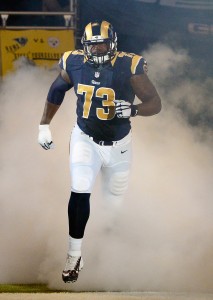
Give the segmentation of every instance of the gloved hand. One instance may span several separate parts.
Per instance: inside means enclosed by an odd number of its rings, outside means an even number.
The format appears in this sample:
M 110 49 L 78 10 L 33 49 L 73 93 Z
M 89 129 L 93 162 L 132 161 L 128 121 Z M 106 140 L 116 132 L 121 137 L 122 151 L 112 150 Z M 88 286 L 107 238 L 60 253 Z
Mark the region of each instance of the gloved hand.
M 138 111 L 137 106 L 130 103 L 126 101 L 122 100 L 114 100 L 115 104 L 115 111 L 117 115 L 118 118 L 127 118 L 136 116 Z
M 47 124 L 43 125 L 39 125 L 39 129 L 38 142 L 45 150 L 52 149 L 54 148 L 54 145 L 52 141 L 51 130 L 50 132 L 49 125 Z

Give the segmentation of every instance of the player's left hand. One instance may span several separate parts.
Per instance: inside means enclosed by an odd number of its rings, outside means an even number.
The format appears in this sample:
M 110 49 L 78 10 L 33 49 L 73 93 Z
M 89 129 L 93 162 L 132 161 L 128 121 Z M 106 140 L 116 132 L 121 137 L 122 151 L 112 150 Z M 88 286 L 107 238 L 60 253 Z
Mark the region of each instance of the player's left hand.
M 115 110 L 118 118 L 129 118 L 137 115 L 138 109 L 137 111 L 137 106 L 132 104 L 129 102 L 122 100 L 114 100 L 115 106 Z

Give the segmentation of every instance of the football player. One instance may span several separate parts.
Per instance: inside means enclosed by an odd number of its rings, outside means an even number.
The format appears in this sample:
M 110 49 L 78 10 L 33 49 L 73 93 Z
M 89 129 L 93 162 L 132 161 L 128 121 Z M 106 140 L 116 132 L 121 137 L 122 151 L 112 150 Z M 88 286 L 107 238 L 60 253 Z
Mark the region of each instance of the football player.
M 79 271 L 83 268 L 83 261 L 81 251 L 82 242 L 86 225 L 90 212 L 90 197 L 97 174 L 101 171 L 104 177 L 104 182 L 109 196 L 120 199 L 127 190 L 128 178 L 131 162 L 131 128 L 130 117 L 150 116 L 159 113 L 161 109 L 161 100 L 155 88 L 147 75 L 147 64 L 143 57 L 135 54 L 117 51 L 117 36 L 111 24 L 106 21 L 90 23 L 86 26 L 82 39 L 83 50 L 65 52 L 60 61 L 61 72 L 50 87 L 39 127 L 38 143 L 46 150 L 53 148 L 53 143 L 49 124 L 62 103 L 66 92 L 73 87 L 77 98 L 76 105 L 77 120 L 71 135 L 70 150 L 71 192 L 68 206 L 69 228 L 69 243 L 66 263 L 62 276 L 64 282 L 73 282 L 77 280 Z M 133 102 L 136 95 L 141 102 L 136 106 Z

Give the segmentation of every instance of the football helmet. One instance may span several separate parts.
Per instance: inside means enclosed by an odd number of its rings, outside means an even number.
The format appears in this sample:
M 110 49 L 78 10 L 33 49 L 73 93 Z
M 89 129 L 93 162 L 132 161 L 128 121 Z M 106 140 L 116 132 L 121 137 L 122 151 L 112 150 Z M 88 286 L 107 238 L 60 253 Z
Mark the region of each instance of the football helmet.
M 114 57 L 117 50 L 117 36 L 113 29 L 112 25 L 108 21 L 103 21 L 100 23 L 96 22 L 92 23 L 92 22 L 88 24 L 85 28 L 85 30 L 81 41 L 83 45 L 84 49 L 84 54 L 87 61 L 93 65 L 97 67 L 101 65 L 105 64 L 111 61 Z

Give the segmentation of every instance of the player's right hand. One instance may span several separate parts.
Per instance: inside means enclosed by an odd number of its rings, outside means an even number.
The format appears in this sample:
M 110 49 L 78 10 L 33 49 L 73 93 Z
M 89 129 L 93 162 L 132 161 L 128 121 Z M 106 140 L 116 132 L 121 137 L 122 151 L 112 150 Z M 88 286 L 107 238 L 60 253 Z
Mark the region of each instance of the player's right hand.
M 47 124 L 43 124 L 45 125 L 39 125 L 39 129 L 38 142 L 45 150 L 53 149 L 54 148 L 54 144 L 53 144 L 51 132 L 49 128 L 49 125 Z
M 115 106 L 115 111 L 118 118 L 126 118 L 135 117 L 137 114 L 138 110 L 136 105 L 134 105 L 127 101 L 121 100 L 114 100 Z

